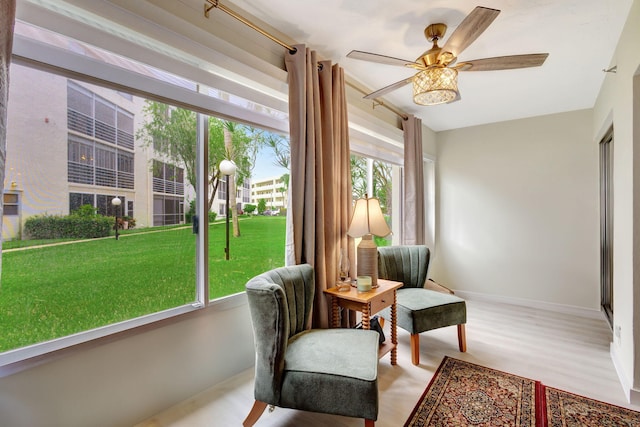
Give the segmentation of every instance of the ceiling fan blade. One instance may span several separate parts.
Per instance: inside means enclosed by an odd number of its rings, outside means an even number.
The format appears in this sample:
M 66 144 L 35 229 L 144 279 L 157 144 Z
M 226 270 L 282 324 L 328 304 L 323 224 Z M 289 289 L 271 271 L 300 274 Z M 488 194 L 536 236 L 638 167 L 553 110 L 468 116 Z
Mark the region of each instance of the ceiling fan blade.
M 468 15 L 465 18 L 447 40 L 442 48 L 441 52 L 451 52 L 455 58 L 482 34 L 499 14 L 501 10 L 492 9 L 478 6 Z
M 353 50 L 347 54 L 348 58 L 361 60 L 391 65 L 412 67 L 419 66 L 416 62 L 383 55 L 360 51 L 356 50 Z
M 392 91 L 400 88 L 412 82 L 413 80 L 413 76 L 406 79 L 397 82 L 364 96 L 364 99 L 375 99 L 380 97 Z
M 504 70 L 542 66 L 549 54 L 547 53 L 539 53 L 537 54 L 530 54 L 506 56 L 487 58 L 461 62 L 454 68 L 458 67 L 460 71 L 483 71 Z

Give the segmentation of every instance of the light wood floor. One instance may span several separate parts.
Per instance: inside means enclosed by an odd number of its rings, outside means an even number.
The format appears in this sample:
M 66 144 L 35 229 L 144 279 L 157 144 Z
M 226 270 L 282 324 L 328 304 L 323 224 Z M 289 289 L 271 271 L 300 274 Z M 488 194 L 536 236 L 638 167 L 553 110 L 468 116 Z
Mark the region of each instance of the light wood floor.
M 611 332 L 605 320 L 589 318 L 510 305 L 468 300 L 467 353 L 459 353 L 457 346 L 456 327 L 450 327 L 421 334 L 421 365 L 413 366 L 410 361 L 409 334 L 399 329 L 398 366 L 390 366 L 388 355 L 381 359 L 379 369 L 380 408 L 376 427 L 396 427 L 404 423 L 445 355 L 461 359 L 536 380 L 540 380 L 543 384 L 636 410 L 640 407 L 627 404 L 609 354 Z M 137 427 L 161 427 L 240 426 L 253 402 L 253 369 L 244 372 L 138 425 Z M 266 410 L 255 427 L 327 426 L 338 427 L 364 426 L 363 420 L 276 408 L 272 414 Z

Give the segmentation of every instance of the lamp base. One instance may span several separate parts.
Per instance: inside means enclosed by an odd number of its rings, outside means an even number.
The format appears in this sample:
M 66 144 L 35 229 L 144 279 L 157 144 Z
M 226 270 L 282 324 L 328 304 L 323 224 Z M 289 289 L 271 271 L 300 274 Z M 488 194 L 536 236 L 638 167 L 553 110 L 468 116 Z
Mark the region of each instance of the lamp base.
M 372 288 L 376 288 L 378 286 L 377 282 L 378 274 L 378 258 L 377 247 L 373 239 L 371 234 L 363 236 L 361 241 L 357 248 L 357 276 L 370 276 L 371 280 Z

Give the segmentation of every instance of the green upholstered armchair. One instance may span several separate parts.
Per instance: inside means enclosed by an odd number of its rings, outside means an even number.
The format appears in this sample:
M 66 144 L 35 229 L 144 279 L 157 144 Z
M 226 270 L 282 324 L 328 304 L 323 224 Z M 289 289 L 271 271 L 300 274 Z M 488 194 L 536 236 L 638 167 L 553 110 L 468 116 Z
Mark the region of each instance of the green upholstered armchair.
M 378 390 L 377 377 L 378 355 L 378 333 L 374 331 L 350 329 L 309 329 L 315 288 L 313 267 L 306 264 L 289 267 L 278 268 L 252 278 L 246 285 L 246 289 L 253 327 L 256 355 L 254 396 L 256 400 L 243 425 L 252 426 L 260 417 L 267 405 L 361 418 L 365 418 L 365 427 L 373 426 L 378 414 Z
M 391 246 L 378 248 L 378 272 L 380 278 L 403 282 L 403 287 L 397 290 L 397 325 L 411 333 L 411 344 L 412 364 L 419 365 L 419 333 L 447 326 L 457 325 L 458 331 L 458 341 L 460 352 L 466 352 L 466 344 L 465 328 L 466 318 L 466 304 L 464 300 L 450 293 L 440 292 L 424 288 L 427 277 L 427 273 L 430 257 L 430 250 L 425 245 L 407 245 L 403 246 Z M 387 309 L 380 313 L 383 318 L 390 319 L 390 311 Z

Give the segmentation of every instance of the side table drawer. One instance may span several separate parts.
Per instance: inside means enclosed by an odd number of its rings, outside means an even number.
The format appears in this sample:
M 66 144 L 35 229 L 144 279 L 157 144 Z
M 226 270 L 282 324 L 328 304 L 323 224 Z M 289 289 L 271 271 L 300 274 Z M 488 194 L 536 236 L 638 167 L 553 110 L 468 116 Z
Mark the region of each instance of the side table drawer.
M 378 296 L 370 301 L 371 305 L 371 313 L 372 315 L 393 304 L 394 296 L 394 292 L 387 292 Z

